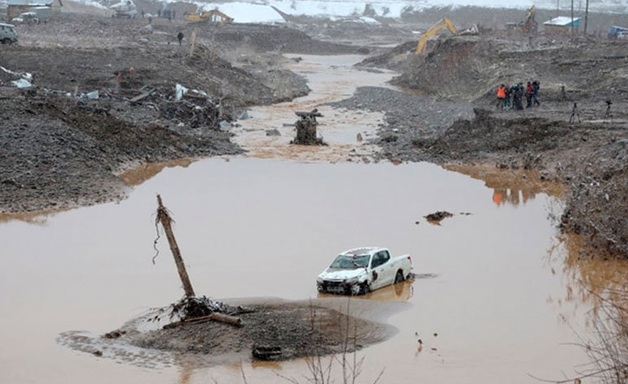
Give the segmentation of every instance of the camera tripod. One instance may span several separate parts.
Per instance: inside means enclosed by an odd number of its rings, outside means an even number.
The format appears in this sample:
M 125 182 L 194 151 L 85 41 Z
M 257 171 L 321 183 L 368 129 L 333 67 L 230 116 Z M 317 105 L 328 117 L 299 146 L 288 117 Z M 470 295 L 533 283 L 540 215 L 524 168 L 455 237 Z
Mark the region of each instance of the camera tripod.
M 577 103 L 574 103 L 573 106 L 571 115 L 569 121 L 570 124 L 575 123 L 575 119 L 577 118 L 578 123 L 581 123 L 581 121 L 579 113 L 577 106 Z

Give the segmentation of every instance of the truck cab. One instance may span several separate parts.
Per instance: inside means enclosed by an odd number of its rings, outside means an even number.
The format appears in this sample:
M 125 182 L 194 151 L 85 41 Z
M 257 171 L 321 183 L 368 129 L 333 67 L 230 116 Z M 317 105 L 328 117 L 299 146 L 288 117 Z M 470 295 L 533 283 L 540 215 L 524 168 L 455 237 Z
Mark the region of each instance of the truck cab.
M 18 39 L 17 33 L 15 29 L 15 26 L 11 24 L 0 23 L 0 43 L 5 44 L 9 44 L 16 43 Z

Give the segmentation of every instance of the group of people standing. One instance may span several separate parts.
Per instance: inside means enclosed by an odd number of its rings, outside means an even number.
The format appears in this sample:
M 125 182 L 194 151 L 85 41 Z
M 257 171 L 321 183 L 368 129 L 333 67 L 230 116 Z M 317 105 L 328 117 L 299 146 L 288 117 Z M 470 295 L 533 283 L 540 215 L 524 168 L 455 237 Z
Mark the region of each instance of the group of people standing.
M 520 82 L 514 84 L 510 87 L 502 83 L 497 89 L 496 95 L 497 99 L 496 107 L 499 109 L 513 109 L 520 110 L 524 109 L 523 102 L 525 96 L 526 105 L 525 108 L 531 108 L 534 106 L 541 106 L 538 97 L 540 86 L 540 82 L 536 80 L 533 81 L 528 81 L 525 86 Z

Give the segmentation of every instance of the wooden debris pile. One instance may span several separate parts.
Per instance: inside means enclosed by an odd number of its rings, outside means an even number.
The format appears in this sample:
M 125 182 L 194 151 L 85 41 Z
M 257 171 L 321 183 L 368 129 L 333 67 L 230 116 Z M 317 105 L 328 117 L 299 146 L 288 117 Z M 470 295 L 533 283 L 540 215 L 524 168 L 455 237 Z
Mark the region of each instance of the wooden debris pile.
M 202 99 L 183 99 L 175 102 L 163 100 L 158 106 L 161 119 L 180 121 L 192 128 L 199 128 L 206 127 L 210 129 L 219 129 L 221 118 L 220 108 L 213 103 L 208 98 Z
M 291 141 L 292 144 L 305 145 L 326 145 L 323 140 L 317 136 L 317 127 L 318 123 L 316 118 L 324 116 L 316 108 L 309 112 L 294 112 L 300 118 L 295 122 L 295 126 L 297 133 L 295 139 Z
M 164 325 L 163 329 L 173 328 L 181 325 L 190 324 L 196 324 L 208 321 L 216 321 L 238 326 L 242 325 L 242 319 L 229 313 L 242 313 L 241 308 L 231 308 L 220 302 L 211 300 L 204 296 L 202 297 L 187 297 L 172 305 L 171 307 L 170 318 L 178 318 L 182 320 Z

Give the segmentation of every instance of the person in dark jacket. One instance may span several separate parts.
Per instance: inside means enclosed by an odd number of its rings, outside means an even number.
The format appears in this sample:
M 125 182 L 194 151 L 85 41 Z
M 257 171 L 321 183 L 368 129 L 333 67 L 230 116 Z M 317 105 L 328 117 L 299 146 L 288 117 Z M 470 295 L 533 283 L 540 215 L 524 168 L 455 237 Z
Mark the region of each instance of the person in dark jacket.
M 177 38 L 180 46 L 182 43 L 182 39 L 183 41 L 184 36 L 183 32 L 180 31 L 177 35 Z
M 512 88 L 507 85 L 505 87 L 506 97 L 504 101 L 504 106 L 505 108 L 510 109 L 512 108 L 511 99 L 512 92 Z
M 532 95 L 533 106 L 540 106 L 540 103 L 538 99 L 538 96 L 540 88 L 540 82 L 536 80 L 535 79 L 532 83 L 533 92 Z
M 527 82 L 526 89 L 525 88 L 526 104 L 526 108 L 531 108 L 532 106 L 532 102 L 533 88 L 531 82 Z
M 524 88 L 522 83 L 519 83 L 515 85 L 515 86 L 513 98 L 513 105 L 514 109 L 518 110 L 522 110 L 523 108 L 523 104 Z

